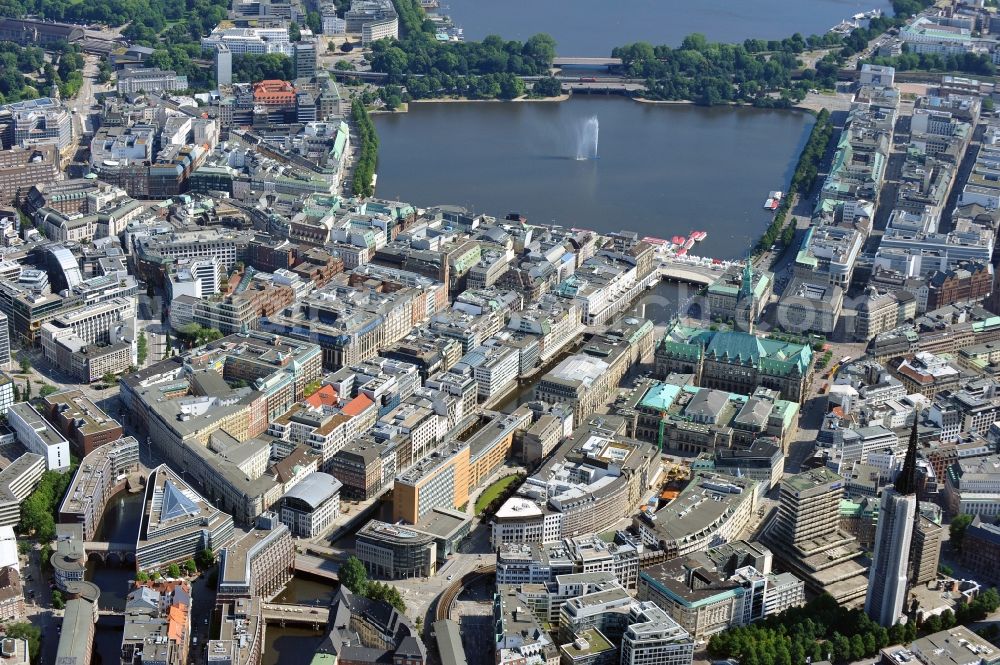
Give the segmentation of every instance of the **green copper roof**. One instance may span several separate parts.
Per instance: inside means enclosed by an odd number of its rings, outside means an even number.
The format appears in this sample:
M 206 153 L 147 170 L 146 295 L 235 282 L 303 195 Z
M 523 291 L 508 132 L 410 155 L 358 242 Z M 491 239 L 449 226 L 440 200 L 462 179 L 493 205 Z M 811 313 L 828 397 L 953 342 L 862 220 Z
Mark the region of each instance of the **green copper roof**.
M 641 402 L 641 406 L 655 410 L 666 411 L 674 402 L 681 391 L 681 387 L 671 384 L 657 384 L 649 389 Z

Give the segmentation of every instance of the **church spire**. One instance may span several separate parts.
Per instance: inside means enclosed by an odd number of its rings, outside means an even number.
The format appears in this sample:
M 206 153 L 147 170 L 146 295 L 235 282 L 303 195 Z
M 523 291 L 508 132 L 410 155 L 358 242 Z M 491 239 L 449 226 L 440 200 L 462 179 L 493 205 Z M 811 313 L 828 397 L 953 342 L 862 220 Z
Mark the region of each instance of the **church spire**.
M 895 480 L 895 489 L 899 494 L 908 495 L 916 493 L 916 466 L 917 444 L 918 435 L 917 431 L 919 414 L 915 412 L 913 425 L 902 469 Z
M 752 297 L 753 293 L 753 283 L 752 262 L 750 254 L 748 252 L 744 266 L 739 294 L 739 298 L 748 297 Z
M 746 318 L 746 331 L 752 334 L 755 320 L 755 310 L 753 280 L 753 266 L 750 253 L 748 252 L 743 270 L 742 277 L 737 299 L 737 312 L 745 312 Z

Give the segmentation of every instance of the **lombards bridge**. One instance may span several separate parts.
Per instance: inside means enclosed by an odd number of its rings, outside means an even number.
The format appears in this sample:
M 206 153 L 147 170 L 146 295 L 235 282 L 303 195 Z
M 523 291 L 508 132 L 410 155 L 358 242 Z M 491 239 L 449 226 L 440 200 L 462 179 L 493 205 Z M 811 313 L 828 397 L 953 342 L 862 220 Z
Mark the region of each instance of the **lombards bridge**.
M 88 560 L 92 559 L 106 565 L 134 565 L 136 558 L 136 546 L 135 542 L 127 543 L 118 543 L 102 541 L 88 541 L 83 544 Z

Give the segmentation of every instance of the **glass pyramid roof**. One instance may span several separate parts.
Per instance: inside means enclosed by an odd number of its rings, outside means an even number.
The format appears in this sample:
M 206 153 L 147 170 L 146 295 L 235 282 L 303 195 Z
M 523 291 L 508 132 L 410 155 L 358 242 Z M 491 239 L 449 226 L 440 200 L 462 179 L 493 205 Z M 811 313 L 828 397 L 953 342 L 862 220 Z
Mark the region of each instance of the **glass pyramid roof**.
M 160 521 L 165 521 L 186 516 L 193 516 L 199 514 L 200 510 L 194 501 L 188 497 L 173 483 L 168 479 L 164 484 Z

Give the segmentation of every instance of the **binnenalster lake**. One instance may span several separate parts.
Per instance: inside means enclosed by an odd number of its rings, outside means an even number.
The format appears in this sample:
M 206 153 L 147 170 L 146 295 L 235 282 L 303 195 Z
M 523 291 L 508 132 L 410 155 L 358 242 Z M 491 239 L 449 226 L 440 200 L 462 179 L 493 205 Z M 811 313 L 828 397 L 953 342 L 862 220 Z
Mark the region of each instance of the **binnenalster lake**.
M 411 103 L 409 113 L 375 115 L 380 142 L 377 195 L 412 202 L 420 207 L 451 203 L 499 217 L 516 210 L 532 223 L 553 223 L 602 231 L 633 230 L 643 235 L 668 239 L 695 230 L 708 231 L 708 238 L 693 249 L 693 254 L 727 258 L 741 257 L 772 219 L 762 206 L 770 190 L 785 190 L 814 120 L 810 114 L 794 111 L 642 104 L 624 98 L 580 95 L 564 103 Z M 578 152 L 589 152 L 586 124 L 595 116 L 598 121 L 598 159 L 576 160 Z
M 857 13 L 877 9 L 891 13 L 891 2 L 887 0 L 673 0 L 507 0 L 500 2 L 485 0 L 441 0 L 444 6 L 442 12 L 449 14 L 470 40 L 480 39 L 489 34 L 496 34 L 508 39 L 524 40 L 536 33 L 545 32 L 553 36 L 557 43 L 557 53 L 567 56 L 608 56 L 614 47 L 638 41 L 660 44 L 679 45 L 684 36 L 696 32 L 704 33 L 711 41 L 740 42 L 747 38 L 782 39 L 798 31 L 805 36 L 824 33 L 835 25 Z

